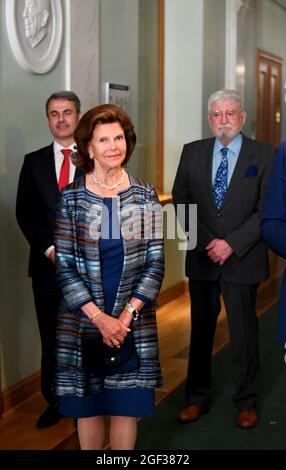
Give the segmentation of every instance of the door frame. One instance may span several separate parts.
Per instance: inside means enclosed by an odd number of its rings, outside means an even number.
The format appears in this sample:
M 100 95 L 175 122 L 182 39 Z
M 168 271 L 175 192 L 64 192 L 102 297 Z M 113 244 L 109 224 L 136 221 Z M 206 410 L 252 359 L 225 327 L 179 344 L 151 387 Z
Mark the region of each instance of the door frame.
M 257 127 L 258 123 L 259 107 L 259 88 L 258 83 L 259 73 L 259 69 L 258 65 L 259 63 L 259 59 L 263 59 L 268 60 L 277 64 L 281 66 L 281 76 L 280 91 L 281 95 L 280 106 L 280 123 L 281 123 L 282 101 L 282 92 L 281 88 L 282 78 L 283 69 L 282 71 L 283 63 L 283 59 L 280 57 L 276 55 L 261 49 L 257 49 L 256 54 L 256 94 L 255 117 L 255 136 L 257 139 Z

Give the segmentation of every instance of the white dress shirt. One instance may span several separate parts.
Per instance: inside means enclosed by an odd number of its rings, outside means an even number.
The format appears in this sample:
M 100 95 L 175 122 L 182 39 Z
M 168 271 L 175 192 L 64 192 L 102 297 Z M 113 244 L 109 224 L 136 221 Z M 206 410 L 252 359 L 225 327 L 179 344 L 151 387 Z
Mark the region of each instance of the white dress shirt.
M 57 142 L 55 140 L 53 144 L 54 154 L 55 168 L 56 172 L 57 182 L 59 182 L 59 179 L 61 167 L 64 159 L 64 154 L 60 151 L 65 148 L 68 148 L 74 151 L 74 145 L 76 144 L 73 144 L 68 147 L 64 147 Z M 76 168 L 72 161 L 70 161 L 69 183 L 71 183 L 74 179 Z M 54 248 L 54 244 L 45 251 L 45 255 L 48 257 L 51 252 Z
M 64 154 L 60 151 L 65 148 L 61 145 L 55 141 L 54 140 L 53 146 L 54 150 L 55 170 L 56 170 L 57 182 L 59 182 L 59 179 L 61 167 L 64 159 Z M 71 161 L 69 177 L 69 184 L 73 181 L 76 169 L 75 165 Z M 74 151 L 74 147 L 75 143 L 66 148 L 68 148 Z

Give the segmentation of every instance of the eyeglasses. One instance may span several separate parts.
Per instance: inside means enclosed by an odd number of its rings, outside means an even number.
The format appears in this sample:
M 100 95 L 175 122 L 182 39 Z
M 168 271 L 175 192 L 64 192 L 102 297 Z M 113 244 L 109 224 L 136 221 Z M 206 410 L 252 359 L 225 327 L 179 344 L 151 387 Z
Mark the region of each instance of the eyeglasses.
M 221 120 L 223 117 L 224 116 L 228 119 L 233 120 L 237 119 L 239 114 L 243 112 L 242 111 L 228 110 L 223 113 L 222 111 L 218 111 L 210 112 L 209 114 L 213 119 L 217 120 Z

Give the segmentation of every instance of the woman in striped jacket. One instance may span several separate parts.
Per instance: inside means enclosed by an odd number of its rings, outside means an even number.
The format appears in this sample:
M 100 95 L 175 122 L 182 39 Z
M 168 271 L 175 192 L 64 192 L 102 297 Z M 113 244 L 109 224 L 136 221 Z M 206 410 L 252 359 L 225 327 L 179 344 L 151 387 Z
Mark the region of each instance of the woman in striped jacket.
M 103 449 L 106 435 L 105 416 L 110 416 L 110 444 L 112 449 L 133 449 L 136 441 L 137 417 L 152 415 L 154 411 L 154 389 L 161 385 L 161 373 L 159 360 L 155 305 L 157 295 L 160 289 L 164 273 L 162 214 L 157 195 L 152 185 L 143 183 L 126 171 L 125 167 L 135 147 L 136 137 L 133 126 L 128 116 L 116 106 L 105 104 L 91 109 L 82 117 L 74 134 L 77 147 L 75 162 L 83 171 L 83 176 L 63 190 L 58 205 L 55 237 L 57 278 L 63 295 L 58 316 L 54 393 L 58 396 L 60 413 L 77 418 L 79 439 L 82 449 L 94 450 Z M 99 373 L 87 363 L 102 361 L 103 350 L 123 352 L 130 339 L 134 340 L 138 364 L 127 372 L 123 369 L 116 372 Z M 86 338 L 93 339 L 96 332 L 102 348 L 98 348 L 94 358 L 87 354 Z

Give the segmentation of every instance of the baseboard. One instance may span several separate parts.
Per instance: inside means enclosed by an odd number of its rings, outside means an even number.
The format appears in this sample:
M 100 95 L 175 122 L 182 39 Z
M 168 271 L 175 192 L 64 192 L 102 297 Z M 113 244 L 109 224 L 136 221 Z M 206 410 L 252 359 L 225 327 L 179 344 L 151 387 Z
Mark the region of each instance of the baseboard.
M 267 278 L 267 280 L 260 284 L 257 294 L 257 305 L 256 303 L 257 312 L 263 312 L 271 307 L 278 300 L 279 296 L 282 279 L 282 275 L 279 276 Z
M 2 392 L 2 412 L 5 413 L 18 405 L 26 399 L 31 397 L 33 394 L 38 392 L 40 388 L 40 370 L 18 382 L 14 385 L 10 387 Z
M 157 300 L 159 307 L 163 306 L 163 305 L 188 292 L 188 285 L 187 281 L 182 281 L 170 287 L 159 293 Z
M 0 393 L 0 419 L 3 413 L 3 396 L 1 390 Z

